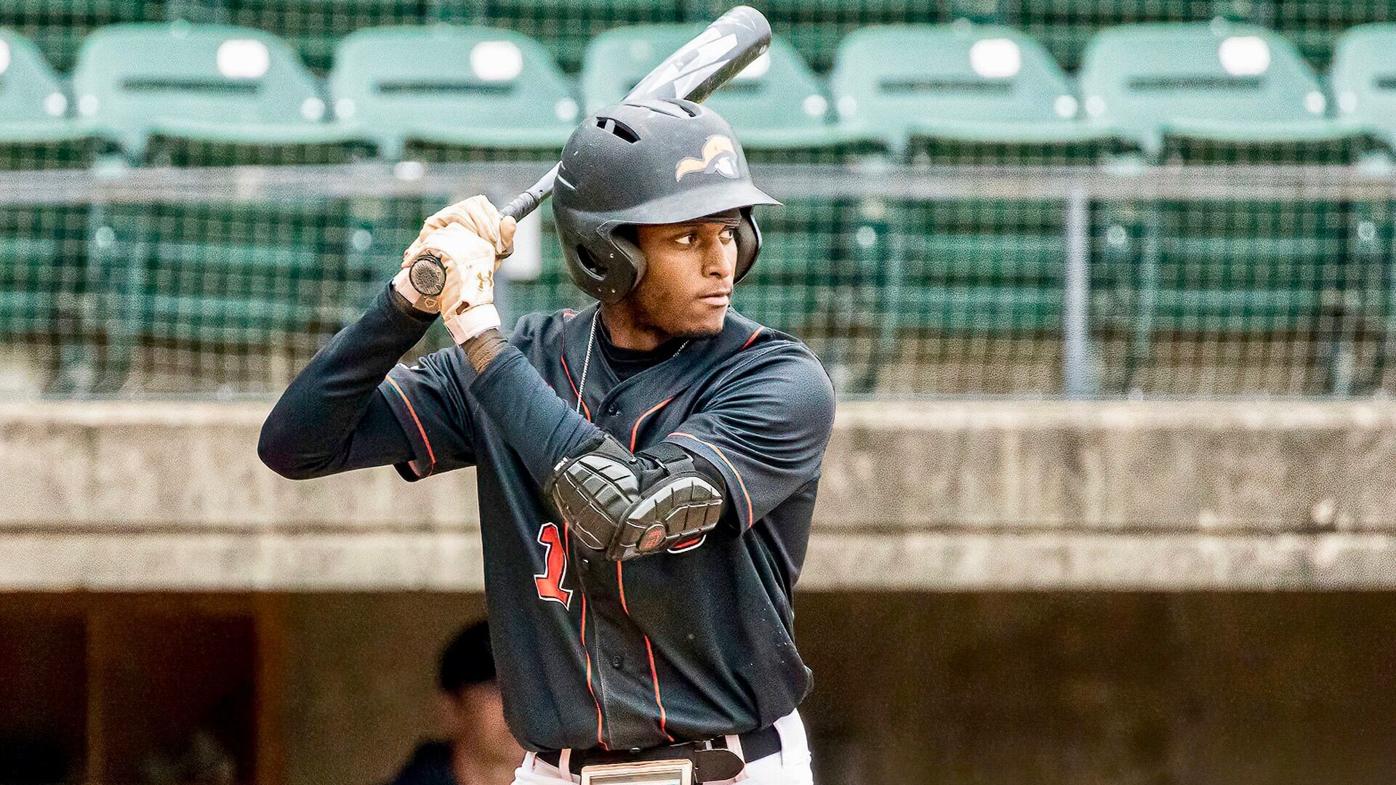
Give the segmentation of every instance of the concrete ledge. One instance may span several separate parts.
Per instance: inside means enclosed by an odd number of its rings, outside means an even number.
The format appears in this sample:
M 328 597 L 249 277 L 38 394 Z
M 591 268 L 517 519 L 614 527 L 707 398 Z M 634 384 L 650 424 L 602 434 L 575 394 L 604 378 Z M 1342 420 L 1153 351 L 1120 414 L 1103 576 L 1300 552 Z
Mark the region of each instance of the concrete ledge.
M 841 405 L 820 491 L 819 525 L 839 527 L 896 526 L 913 530 L 944 526 L 992 529 L 1047 526 L 1067 530 L 1242 531 L 1396 530 L 1396 407 L 1387 402 L 1302 403 L 1298 402 L 1017 402 L 845 403 Z M 264 468 L 255 456 L 257 435 L 267 403 L 96 402 L 0 405 L 0 475 L 11 497 L 0 509 L 0 527 L 52 528 L 145 525 L 285 529 L 402 526 L 460 530 L 478 525 L 473 472 L 466 470 L 408 485 L 386 468 L 308 482 L 288 482 Z
M 1396 590 L 1396 537 L 1380 534 L 1196 536 L 1188 535 L 1036 534 L 1014 535 L 893 533 L 857 536 L 821 531 L 814 536 L 799 586 L 802 591 L 884 590 L 895 591 L 961 591 L 1074 590 L 1123 591 Z M 0 536 L 0 592 L 7 591 L 482 591 L 480 540 L 468 534 L 437 533 L 380 535 L 11 534 Z
M 1396 406 L 1386 402 L 1007 402 L 843 403 L 827 455 L 805 587 L 818 588 L 1390 588 L 1396 581 L 1389 537 L 1396 537 Z M 0 405 L 0 588 L 130 588 L 479 589 L 475 472 L 461 471 L 409 485 L 385 467 L 306 483 L 283 480 L 259 464 L 254 448 L 267 403 L 42 402 Z

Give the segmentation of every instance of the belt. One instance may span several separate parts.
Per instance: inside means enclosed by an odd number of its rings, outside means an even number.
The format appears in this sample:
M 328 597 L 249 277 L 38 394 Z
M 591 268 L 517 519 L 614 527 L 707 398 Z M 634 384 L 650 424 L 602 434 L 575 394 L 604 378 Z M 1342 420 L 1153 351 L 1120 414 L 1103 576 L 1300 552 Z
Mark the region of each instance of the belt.
M 568 766 L 572 775 L 579 775 L 583 766 L 671 759 L 686 759 L 694 762 L 696 782 L 717 782 L 734 778 L 739 775 L 745 762 L 758 760 L 781 750 L 780 734 L 773 725 L 739 735 L 742 754 L 737 756 L 735 750 L 726 750 L 724 739 L 719 738 L 709 742 L 690 742 L 638 750 L 623 750 L 611 751 L 594 748 L 585 750 L 573 749 Z M 537 758 L 554 767 L 560 767 L 561 751 L 545 750 L 536 754 Z

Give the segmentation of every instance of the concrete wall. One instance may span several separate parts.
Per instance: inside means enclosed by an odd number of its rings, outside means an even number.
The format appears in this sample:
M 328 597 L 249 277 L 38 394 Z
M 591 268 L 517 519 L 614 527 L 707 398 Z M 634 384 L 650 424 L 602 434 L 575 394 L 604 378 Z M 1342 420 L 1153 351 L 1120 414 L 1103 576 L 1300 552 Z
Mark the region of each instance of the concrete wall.
M 827 456 L 805 589 L 1110 589 L 1387 588 L 1396 586 L 1396 409 L 1384 402 L 1096 403 L 843 403 Z M 479 590 L 481 579 L 473 472 L 467 470 L 408 485 L 386 468 L 300 483 L 282 480 L 258 463 L 254 446 L 266 404 L 104 402 L 0 404 L 0 483 L 9 499 L 0 508 L 0 590 L 130 589 Z

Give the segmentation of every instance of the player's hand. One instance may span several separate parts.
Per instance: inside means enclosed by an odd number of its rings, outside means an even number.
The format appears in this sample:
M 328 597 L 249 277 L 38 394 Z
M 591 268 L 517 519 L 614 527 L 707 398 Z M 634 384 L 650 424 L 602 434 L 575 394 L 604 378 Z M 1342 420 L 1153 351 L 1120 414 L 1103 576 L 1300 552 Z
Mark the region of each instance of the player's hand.
M 439 297 L 440 312 L 455 341 L 459 344 L 492 327 L 498 327 L 501 322 L 493 305 L 494 277 L 498 256 L 495 247 L 459 224 L 453 223 L 431 233 L 412 245 L 417 250 L 412 258 L 404 261 L 404 273 L 416 259 L 428 254 L 440 260 L 445 272 L 444 286 Z
M 513 218 L 502 218 L 494 207 L 484 196 L 475 196 L 447 207 L 427 219 L 417 238 L 404 253 L 402 269 L 394 280 L 394 287 L 421 312 L 446 314 L 448 328 L 459 343 L 488 327 L 475 328 L 475 322 L 486 322 L 493 309 L 493 276 L 503 258 L 511 251 L 516 225 Z M 440 259 L 445 269 L 444 287 L 439 294 L 418 293 L 409 272 L 414 263 L 427 254 Z M 477 309 L 468 319 L 465 311 Z
M 477 195 L 443 208 L 425 221 L 417 239 L 404 254 L 404 262 L 409 262 L 418 255 L 422 243 L 433 233 L 450 225 L 459 225 L 485 241 L 494 245 L 497 256 L 495 266 L 511 253 L 516 224 L 512 217 L 502 218 L 497 209 L 483 195 Z

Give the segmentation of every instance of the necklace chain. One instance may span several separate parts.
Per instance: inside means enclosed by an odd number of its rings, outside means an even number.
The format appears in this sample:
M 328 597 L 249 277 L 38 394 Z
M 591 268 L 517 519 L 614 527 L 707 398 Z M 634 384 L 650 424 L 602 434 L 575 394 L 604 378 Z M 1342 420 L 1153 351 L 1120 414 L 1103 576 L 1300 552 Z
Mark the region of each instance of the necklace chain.
M 589 366 L 593 347 L 595 343 L 595 337 L 600 308 L 594 311 L 590 326 L 587 345 L 584 357 L 584 361 L 577 389 L 577 399 L 575 409 L 579 414 L 582 408 L 583 396 L 589 370 Z M 689 340 L 685 340 L 670 357 L 671 358 L 683 351 L 689 343 Z
M 583 394 L 587 378 L 599 313 L 599 308 L 594 312 L 589 331 L 588 341 L 584 357 L 584 362 L 578 387 L 577 394 L 576 411 L 580 413 L 582 405 Z

